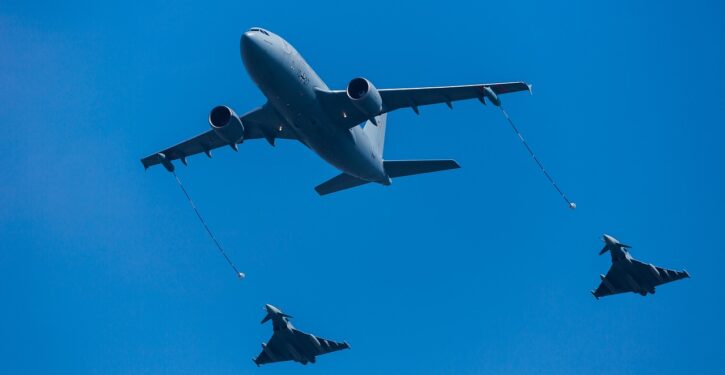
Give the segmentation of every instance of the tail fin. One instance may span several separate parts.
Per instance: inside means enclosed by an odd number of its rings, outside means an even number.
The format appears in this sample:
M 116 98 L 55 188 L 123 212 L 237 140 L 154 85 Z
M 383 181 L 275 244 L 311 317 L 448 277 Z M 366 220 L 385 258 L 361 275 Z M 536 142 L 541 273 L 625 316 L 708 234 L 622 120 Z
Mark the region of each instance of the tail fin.
M 376 153 L 381 156 L 383 155 L 384 145 L 385 141 L 386 127 L 386 123 L 387 113 L 385 113 L 375 117 L 375 121 L 377 122 L 377 126 L 368 120 L 365 125 L 363 129 L 364 134 L 369 138 Z
M 362 185 L 369 182 L 350 175 L 345 173 L 342 173 L 337 176 L 319 185 L 315 188 L 319 195 L 324 195 L 351 188 Z
M 460 168 L 460 165 L 454 160 L 388 160 L 383 162 L 385 171 L 391 178 L 413 175 Z

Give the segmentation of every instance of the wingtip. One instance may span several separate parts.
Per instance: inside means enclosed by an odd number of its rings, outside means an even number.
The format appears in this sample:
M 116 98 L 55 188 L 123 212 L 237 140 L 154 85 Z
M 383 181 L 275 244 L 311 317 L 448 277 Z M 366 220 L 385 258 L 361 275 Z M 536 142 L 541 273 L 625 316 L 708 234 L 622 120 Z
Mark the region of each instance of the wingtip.
M 595 291 L 594 292 L 593 290 L 589 292 L 594 296 L 596 300 L 599 300 L 599 298 L 596 294 Z
M 531 96 L 533 94 L 532 90 L 533 84 L 528 84 L 527 82 L 526 86 L 527 84 L 528 91 Z
M 684 270 L 683 271 L 688 279 L 689 278 L 691 277 L 688 271 L 686 269 Z

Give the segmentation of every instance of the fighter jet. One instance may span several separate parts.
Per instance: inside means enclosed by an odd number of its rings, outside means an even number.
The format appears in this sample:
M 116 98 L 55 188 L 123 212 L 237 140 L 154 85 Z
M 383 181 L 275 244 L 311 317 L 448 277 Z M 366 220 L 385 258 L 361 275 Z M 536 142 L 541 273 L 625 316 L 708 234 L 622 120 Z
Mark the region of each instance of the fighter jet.
M 686 270 L 680 271 L 675 271 L 640 262 L 632 257 L 627 249 L 632 247 L 622 243 L 610 235 L 604 234 L 602 240 L 606 243 L 598 255 L 601 255 L 609 251 L 612 258 L 612 265 L 606 276 L 600 275 L 602 281 L 599 287 L 591 292 L 595 298 L 626 292 L 633 292 L 645 296 L 649 293 L 654 295 L 656 286 L 677 280 L 691 277 Z
M 204 152 L 209 158 L 213 149 L 229 145 L 235 152 L 244 140 L 265 139 L 274 147 L 276 139 L 289 139 L 299 141 L 343 173 L 315 187 L 318 194 L 323 195 L 373 182 L 390 186 L 392 178 L 459 168 L 459 164 L 453 160 L 387 160 L 383 158 L 387 113 L 402 108 L 410 108 L 419 115 L 419 106 L 442 103 L 452 108 L 452 102 L 469 99 L 477 99 L 485 104 L 487 100 L 498 107 L 501 103 L 498 95 L 520 91 L 530 91 L 531 86 L 523 82 L 492 83 L 454 86 L 389 89 L 377 89 L 368 79 L 361 77 L 352 79 L 344 90 L 331 90 L 293 47 L 281 37 L 258 26 L 242 34 L 240 45 L 241 57 L 248 73 L 267 99 L 265 104 L 240 116 L 228 106 L 220 105 L 212 109 L 208 118 L 211 129 L 176 145 L 152 154 L 141 160 L 145 168 L 158 164 L 173 172 L 172 160 L 179 160 L 186 166 L 188 156 Z
M 265 307 L 267 314 L 261 322 L 262 324 L 272 319 L 273 329 L 274 333 L 268 343 L 262 345 L 262 351 L 253 361 L 258 366 L 269 363 L 292 360 L 304 364 L 316 362 L 316 356 L 336 351 L 351 348 L 347 342 L 341 343 L 317 337 L 313 335 L 302 332 L 294 328 L 288 319 L 292 317 L 284 313 L 277 308 L 267 303 Z

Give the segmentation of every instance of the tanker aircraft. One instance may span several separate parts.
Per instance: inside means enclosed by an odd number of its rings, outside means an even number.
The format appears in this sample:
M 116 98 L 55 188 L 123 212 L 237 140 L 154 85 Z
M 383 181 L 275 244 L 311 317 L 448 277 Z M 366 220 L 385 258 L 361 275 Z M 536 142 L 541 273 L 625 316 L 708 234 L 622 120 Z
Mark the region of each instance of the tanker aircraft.
M 392 178 L 459 168 L 459 164 L 453 160 L 385 160 L 383 156 L 387 113 L 402 108 L 410 108 L 419 115 L 419 106 L 442 103 L 451 108 L 454 101 L 477 99 L 486 105 L 486 100 L 500 107 L 499 95 L 519 91 L 531 91 L 531 86 L 523 82 L 512 82 L 451 86 L 390 89 L 377 89 L 368 79 L 361 77 L 353 78 L 344 90 L 331 90 L 291 45 L 278 35 L 257 26 L 242 34 L 240 45 L 241 58 L 248 73 L 267 99 L 265 104 L 240 116 L 228 106 L 220 105 L 210 110 L 209 119 L 211 129 L 178 144 L 147 156 L 141 160 L 145 168 L 159 163 L 172 173 L 174 169 L 172 161 L 179 160 L 186 166 L 188 156 L 204 152 L 209 158 L 213 149 L 229 145 L 235 152 L 244 140 L 264 139 L 274 147 L 276 139 L 290 139 L 299 141 L 343 173 L 315 187 L 320 196 L 372 182 L 390 186 Z

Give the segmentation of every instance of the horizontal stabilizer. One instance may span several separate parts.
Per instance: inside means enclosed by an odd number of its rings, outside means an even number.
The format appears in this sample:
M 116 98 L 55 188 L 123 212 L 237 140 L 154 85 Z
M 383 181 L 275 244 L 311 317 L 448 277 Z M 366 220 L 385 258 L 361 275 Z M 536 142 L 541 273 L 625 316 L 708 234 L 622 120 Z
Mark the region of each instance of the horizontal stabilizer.
M 324 195 L 351 188 L 362 185 L 368 183 L 368 181 L 362 180 L 345 173 L 343 173 L 319 185 L 315 189 L 319 195 Z
M 392 178 L 413 175 L 460 168 L 460 165 L 454 160 L 392 160 L 384 161 L 384 169 L 388 176 Z

